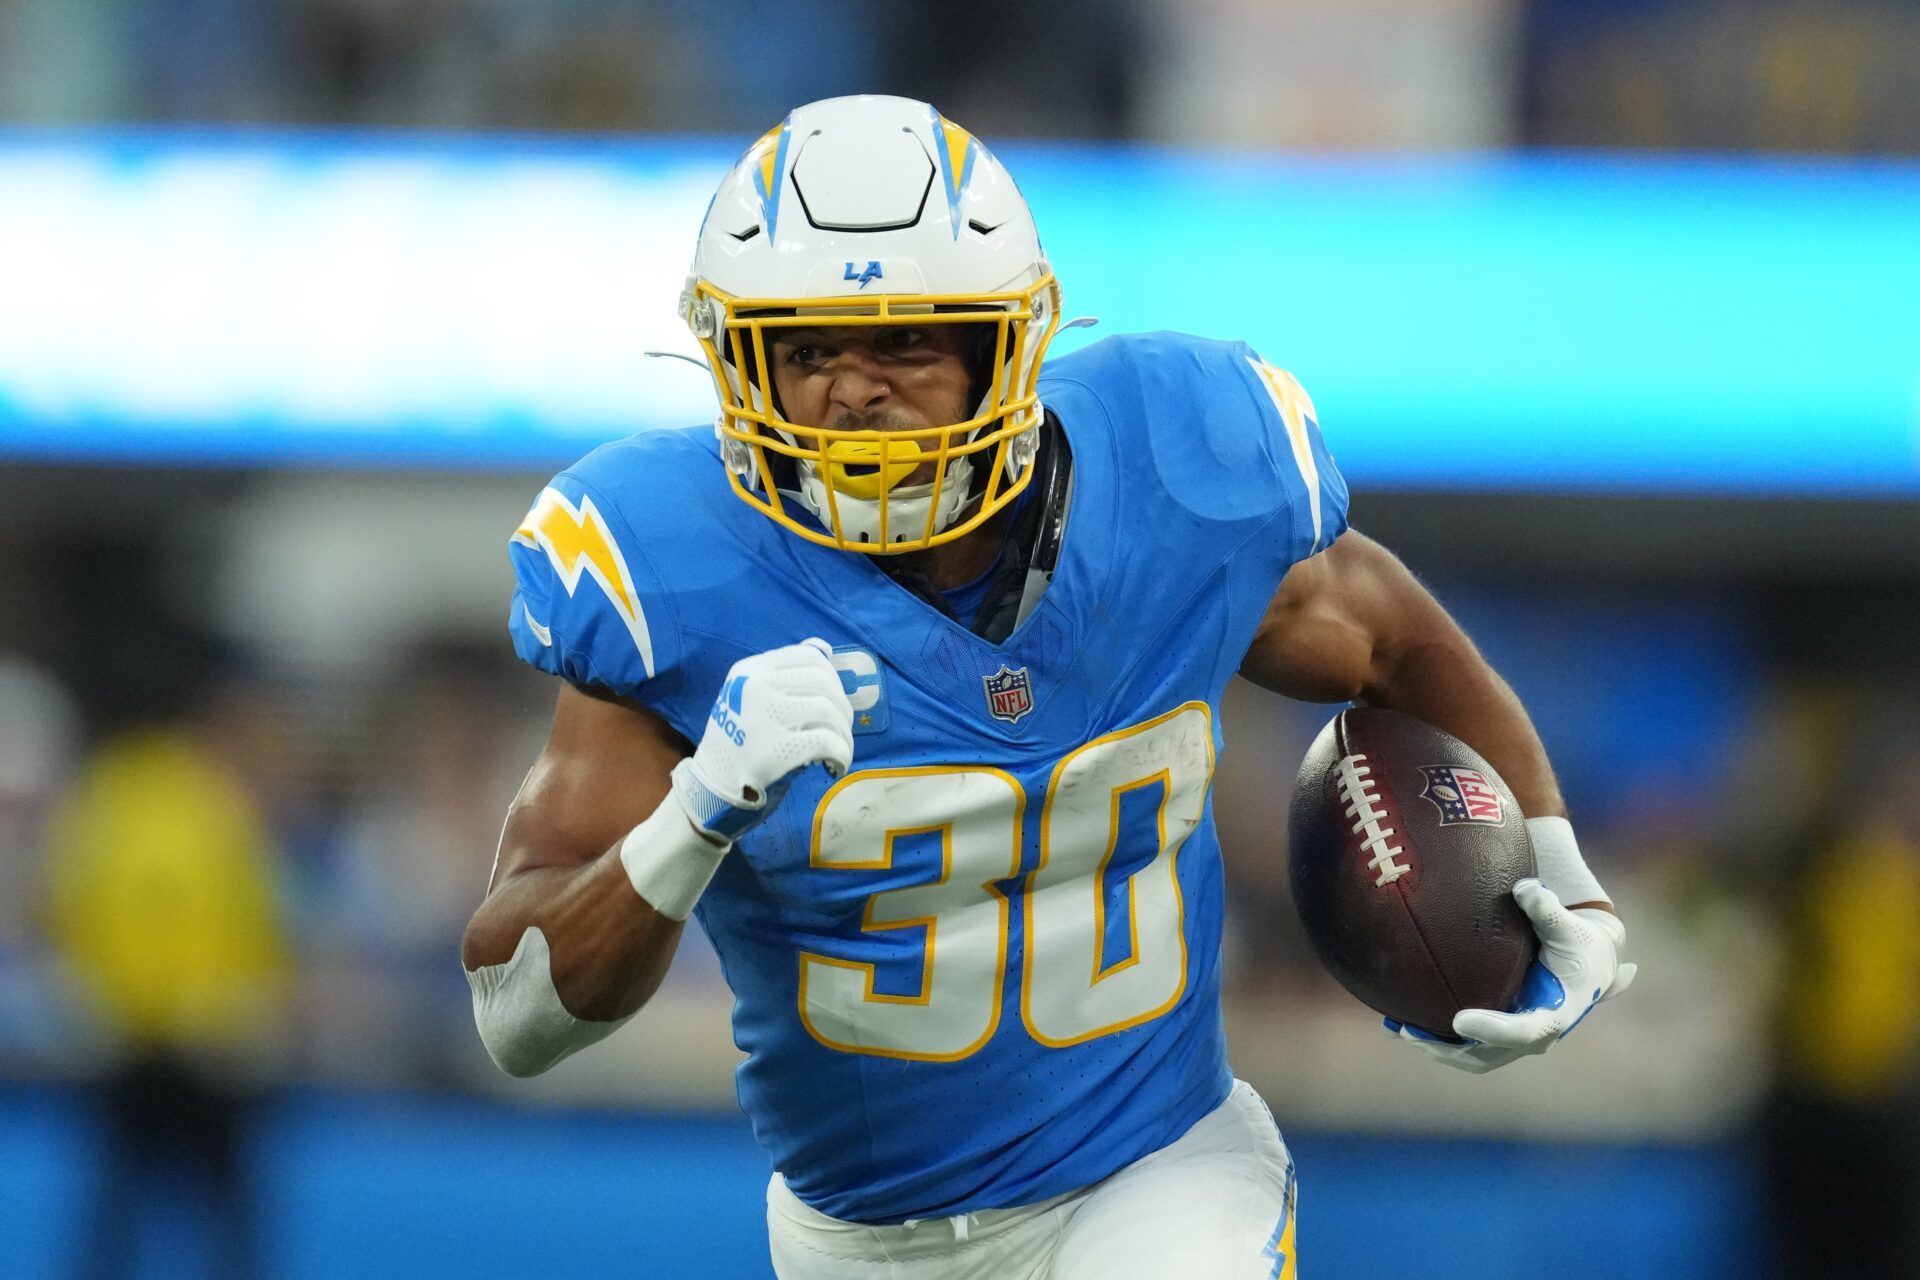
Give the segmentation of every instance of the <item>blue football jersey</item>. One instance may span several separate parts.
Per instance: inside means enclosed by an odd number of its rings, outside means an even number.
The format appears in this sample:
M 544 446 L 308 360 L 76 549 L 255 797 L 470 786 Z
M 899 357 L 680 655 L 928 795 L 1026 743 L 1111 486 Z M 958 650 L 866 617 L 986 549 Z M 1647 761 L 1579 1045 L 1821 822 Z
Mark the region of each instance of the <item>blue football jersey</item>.
M 730 665 L 744 656 L 816 635 L 828 641 L 856 712 L 853 772 L 836 781 L 816 766 L 798 774 L 780 807 L 729 854 L 696 909 L 734 992 L 740 1099 L 773 1163 L 801 1199 L 835 1217 L 881 1223 L 1032 1203 L 1096 1181 L 1172 1141 L 1223 1099 L 1231 1084 L 1218 999 L 1223 874 L 1208 789 L 1223 736 L 1217 706 L 1287 568 L 1328 546 L 1346 526 L 1347 494 L 1299 385 L 1244 346 L 1165 333 L 1112 338 L 1047 363 L 1039 386 L 1072 447 L 1074 484 L 1054 580 L 1006 642 L 989 643 L 892 581 L 873 558 L 807 543 L 732 495 L 710 427 L 647 433 L 605 446 L 553 480 L 513 539 L 512 632 L 519 655 L 542 669 L 648 706 L 696 743 Z

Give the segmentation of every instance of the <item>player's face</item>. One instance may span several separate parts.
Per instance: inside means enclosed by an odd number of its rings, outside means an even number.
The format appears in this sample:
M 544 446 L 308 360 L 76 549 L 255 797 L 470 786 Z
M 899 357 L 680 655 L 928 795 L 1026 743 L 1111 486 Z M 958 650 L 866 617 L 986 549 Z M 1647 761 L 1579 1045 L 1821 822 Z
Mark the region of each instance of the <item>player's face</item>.
M 798 425 L 833 429 L 895 431 L 948 425 L 968 418 L 971 377 L 964 355 L 967 339 L 963 325 L 933 324 L 924 326 L 850 327 L 783 330 L 770 343 L 775 385 L 784 416 Z

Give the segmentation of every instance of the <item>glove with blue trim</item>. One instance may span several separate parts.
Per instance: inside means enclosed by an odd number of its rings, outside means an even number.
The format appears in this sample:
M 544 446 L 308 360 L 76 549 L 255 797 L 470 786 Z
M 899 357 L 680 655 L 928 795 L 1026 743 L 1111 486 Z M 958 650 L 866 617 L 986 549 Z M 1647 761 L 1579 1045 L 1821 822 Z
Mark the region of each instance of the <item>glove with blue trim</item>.
M 696 751 L 672 771 L 672 793 L 696 828 L 717 843 L 731 843 L 772 813 L 796 772 L 817 762 L 837 777 L 849 768 L 854 751 L 851 704 L 825 641 L 814 639 L 745 657 L 733 665 L 712 709 Z
M 1623 993 L 1633 981 L 1638 967 L 1618 961 L 1625 926 L 1613 912 L 1598 908 L 1569 909 L 1539 879 L 1527 878 L 1515 884 L 1513 895 L 1532 923 L 1541 942 L 1538 959 L 1531 965 L 1514 1010 L 1466 1009 L 1454 1016 L 1453 1031 L 1467 1041 L 1463 1044 L 1450 1043 L 1389 1018 L 1385 1029 L 1445 1064 L 1477 1075 L 1527 1056 L 1541 1054 L 1572 1031 L 1599 1003 Z

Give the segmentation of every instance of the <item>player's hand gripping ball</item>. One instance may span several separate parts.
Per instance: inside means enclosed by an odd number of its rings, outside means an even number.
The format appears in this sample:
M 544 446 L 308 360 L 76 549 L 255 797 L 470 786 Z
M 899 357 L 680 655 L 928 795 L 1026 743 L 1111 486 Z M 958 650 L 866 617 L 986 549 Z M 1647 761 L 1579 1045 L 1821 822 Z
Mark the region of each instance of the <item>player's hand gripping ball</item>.
M 1572 1031 L 1598 1003 L 1623 993 L 1632 982 L 1638 967 L 1618 961 L 1618 949 L 1624 941 L 1624 925 L 1614 913 L 1598 908 L 1567 909 L 1538 879 L 1526 879 L 1515 885 L 1514 896 L 1529 917 L 1541 941 L 1540 956 L 1529 969 L 1520 997 L 1509 1013 L 1493 1009 L 1466 1009 L 1456 1015 L 1451 1026 L 1466 1041 L 1455 1044 L 1387 1018 L 1386 1029 L 1448 1066 L 1478 1074 L 1545 1051 Z
M 673 790 L 696 828 L 722 842 L 735 840 L 772 812 L 797 771 L 817 763 L 836 776 L 849 769 L 853 755 L 852 708 L 825 641 L 817 638 L 743 658 L 733 665 L 712 708 L 697 750 L 673 770 Z
M 1507 787 L 1478 755 L 1458 739 L 1409 715 L 1377 708 L 1346 709 L 1322 730 L 1304 757 L 1288 822 L 1290 874 L 1296 906 L 1319 958 L 1349 992 L 1396 1023 L 1446 1038 L 1462 1010 L 1506 1010 L 1514 1006 L 1538 947 L 1533 928 L 1512 894 L 1517 883 L 1535 874 L 1534 855 L 1522 814 Z

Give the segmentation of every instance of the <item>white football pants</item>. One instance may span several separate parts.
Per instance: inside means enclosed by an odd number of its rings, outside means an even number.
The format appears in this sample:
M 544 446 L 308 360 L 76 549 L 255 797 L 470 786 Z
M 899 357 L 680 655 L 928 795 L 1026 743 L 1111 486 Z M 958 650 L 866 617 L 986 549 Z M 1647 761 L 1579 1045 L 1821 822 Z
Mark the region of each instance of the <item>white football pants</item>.
M 780 1280 L 1208 1280 L 1296 1280 L 1294 1214 L 1295 1182 L 1291 1159 L 1265 1104 L 1249 1085 L 1238 1081 L 1226 1100 L 1176 1141 L 1086 1188 L 1033 1205 L 883 1226 L 863 1225 L 829 1217 L 798 1200 L 777 1173 L 768 1188 L 768 1223 L 773 1264 Z

